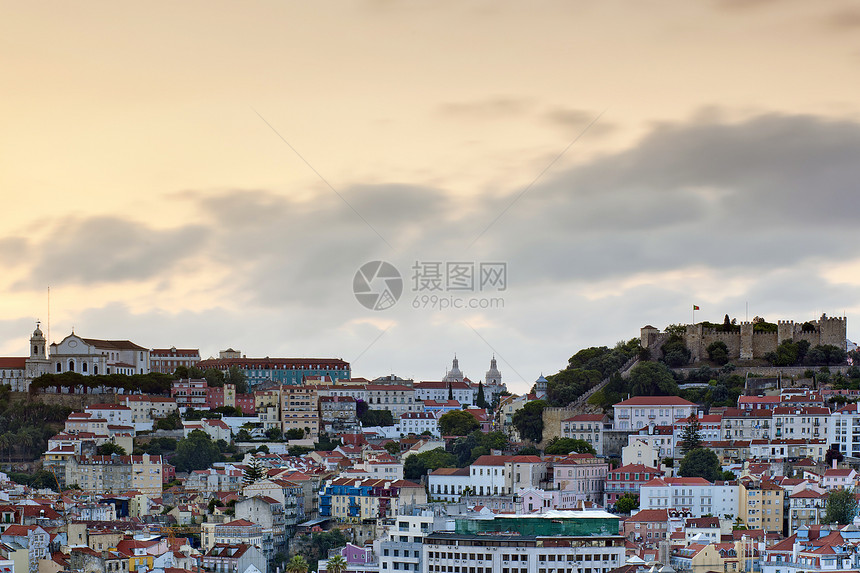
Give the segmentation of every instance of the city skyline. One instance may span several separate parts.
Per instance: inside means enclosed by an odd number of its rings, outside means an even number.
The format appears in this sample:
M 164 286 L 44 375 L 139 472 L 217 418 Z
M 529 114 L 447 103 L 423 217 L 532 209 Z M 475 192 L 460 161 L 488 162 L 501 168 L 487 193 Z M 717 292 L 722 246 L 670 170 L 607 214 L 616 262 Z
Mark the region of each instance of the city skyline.
M 860 11 L 849 0 L 815 3 L 787 0 L 684 2 L 402 3 L 369 1 L 342 3 L 337 11 L 307 4 L 254 2 L 237 11 L 226 2 L 150 3 L 144 8 L 95 1 L 87 11 L 59 3 L 40 5 L 3 2 L 4 128 L 0 141 L 5 208 L 0 213 L 4 296 L 0 303 L 0 355 L 24 355 L 36 319 L 48 321 L 47 288 L 51 287 L 51 342 L 72 331 L 98 338 L 128 338 L 150 347 L 199 347 L 204 357 L 231 346 L 248 355 L 338 357 L 350 362 L 356 376 L 398 375 L 423 380 L 439 379 L 456 352 L 471 378 L 481 377 L 493 352 L 511 391 L 522 392 L 541 374 L 554 374 L 580 348 L 638 338 L 641 326 L 690 322 L 692 304 L 702 307 L 695 319 L 721 322 L 723 317 L 801 320 L 848 315 L 848 338 L 856 341 L 860 260 L 854 252 L 860 171 L 859 37 Z M 411 269 L 418 263 L 506 264 L 505 289 L 465 294 L 499 298 L 496 308 L 431 310 L 422 306 Z M 403 276 L 403 293 L 390 309 L 371 311 L 355 298 L 354 276 L 371 261 L 389 261 Z

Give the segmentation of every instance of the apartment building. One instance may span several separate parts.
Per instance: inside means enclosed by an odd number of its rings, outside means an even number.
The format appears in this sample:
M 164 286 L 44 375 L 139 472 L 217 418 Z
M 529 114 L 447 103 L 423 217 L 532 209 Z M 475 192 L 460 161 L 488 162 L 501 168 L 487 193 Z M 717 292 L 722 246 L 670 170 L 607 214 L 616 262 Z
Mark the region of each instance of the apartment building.
M 721 482 L 711 483 L 700 477 L 674 478 L 662 478 L 658 477 L 640 487 L 640 509 L 672 509 L 690 512 L 691 517 L 701 517 L 707 514 L 733 520 L 739 516 L 739 485 L 733 482 Z
M 304 431 L 306 437 L 317 437 L 319 433 L 319 409 L 317 388 L 312 386 L 282 386 L 280 390 L 281 400 L 281 413 L 282 429 L 284 433 L 292 429 L 300 429 Z
M 423 405 L 416 401 L 416 393 L 415 388 L 403 385 L 373 384 L 369 384 L 365 386 L 367 398 L 367 402 L 370 409 L 377 410 L 390 410 L 395 419 L 403 414 L 410 412 L 419 412 L 423 411 Z
M 82 491 L 115 494 L 133 490 L 149 494 L 160 494 L 162 490 L 162 457 L 145 455 L 107 456 L 76 456 L 69 459 L 66 464 L 66 484 L 78 484 Z
M 174 347 L 161 349 L 152 349 L 150 352 L 150 368 L 152 372 L 158 372 L 162 373 L 173 374 L 180 365 L 189 368 L 196 367 L 200 360 L 199 349 L 178 349 Z
M 177 410 L 177 404 L 176 399 L 162 396 L 142 395 L 134 394 L 136 395 L 125 395 L 121 397 L 123 404 L 131 410 L 130 424 L 134 427 L 136 431 L 152 430 L 154 421 L 168 416 Z
M 603 454 L 603 429 L 608 423 L 608 417 L 601 414 L 581 414 L 563 420 L 561 424 L 561 438 L 567 438 L 584 440 L 592 446 L 598 454 Z
M 677 396 L 637 396 L 613 405 L 614 415 L 614 428 L 620 430 L 637 430 L 651 425 L 664 426 L 672 426 L 676 420 L 689 418 L 696 410 L 696 405 Z
M 628 494 L 639 496 L 640 492 L 641 486 L 649 482 L 653 478 L 663 476 L 664 472 L 660 471 L 655 468 L 640 464 L 625 465 L 609 471 L 605 482 L 603 504 L 606 508 L 612 505 L 622 496 Z
M 784 511 L 785 491 L 778 484 L 765 480 L 744 479 L 740 480 L 739 492 L 739 509 L 741 522 L 750 529 L 761 529 L 768 533 L 782 533 Z
M 577 501 L 590 501 L 602 504 L 604 483 L 608 475 L 609 469 L 609 464 L 589 454 L 572 454 L 565 457 L 556 458 L 552 462 L 552 480 L 553 488 L 567 492 L 572 492 L 577 497 Z

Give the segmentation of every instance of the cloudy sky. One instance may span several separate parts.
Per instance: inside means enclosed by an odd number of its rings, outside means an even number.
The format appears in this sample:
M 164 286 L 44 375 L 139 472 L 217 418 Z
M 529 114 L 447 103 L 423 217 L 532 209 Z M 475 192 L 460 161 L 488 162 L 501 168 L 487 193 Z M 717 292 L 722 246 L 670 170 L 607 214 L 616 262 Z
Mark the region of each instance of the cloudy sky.
M 398 2 L 369 0 L 334 4 L 299 2 L 0 3 L 0 125 L 0 263 L 0 353 L 24 356 L 35 319 L 48 320 L 47 287 L 51 287 L 50 336 L 56 342 L 71 331 L 97 338 L 127 338 L 148 347 L 199 347 L 204 357 L 231 346 L 251 356 L 337 356 L 352 362 L 354 376 L 389 374 L 439 380 L 455 351 L 467 376 L 481 378 L 494 351 L 508 386 L 522 392 L 539 374 L 556 372 L 577 349 L 633 338 L 641 327 L 689 321 L 693 303 L 702 307 L 696 319 L 751 318 L 809 320 L 824 313 L 849 316 L 849 338 L 859 339 L 860 233 L 860 8 L 851 0 L 723 0 Z M 415 263 L 506 263 L 505 291 L 416 290 Z M 364 262 L 388 260 L 403 274 L 403 296 L 388 310 L 367 310 L 353 297 L 353 277 Z M 494 308 L 437 310 L 423 304 L 431 294 L 493 303 Z

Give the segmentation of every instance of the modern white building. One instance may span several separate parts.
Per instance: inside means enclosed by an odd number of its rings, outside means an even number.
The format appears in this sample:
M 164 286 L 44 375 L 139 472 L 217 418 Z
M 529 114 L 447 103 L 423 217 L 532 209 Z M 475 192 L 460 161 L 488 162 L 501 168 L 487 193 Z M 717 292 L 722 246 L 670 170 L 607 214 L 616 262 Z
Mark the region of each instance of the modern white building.
M 399 420 L 395 424 L 395 432 L 406 437 L 410 434 L 420 435 L 425 432 L 429 432 L 431 436 L 440 437 L 438 421 L 433 412 L 406 412 L 400 416 Z
M 739 487 L 736 482 L 717 482 L 713 484 L 702 478 L 656 478 L 640 487 L 640 509 L 672 509 L 689 511 L 692 517 L 711 515 L 724 519 L 735 519 L 739 514 L 738 506 L 740 496 Z
M 474 535 L 436 532 L 425 536 L 422 548 L 425 573 L 457 572 L 457 568 L 464 573 L 538 573 L 570 571 L 588 571 L 592 573 L 606 573 L 625 564 L 624 537 L 619 535 L 571 536 L 558 536 Z
M 827 420 L 829 442 L 838 445 L 840 451 L 845 455 L 856 457 L 860 457 L 860 414 L 857 403 L 848 404 L 832 413 Z

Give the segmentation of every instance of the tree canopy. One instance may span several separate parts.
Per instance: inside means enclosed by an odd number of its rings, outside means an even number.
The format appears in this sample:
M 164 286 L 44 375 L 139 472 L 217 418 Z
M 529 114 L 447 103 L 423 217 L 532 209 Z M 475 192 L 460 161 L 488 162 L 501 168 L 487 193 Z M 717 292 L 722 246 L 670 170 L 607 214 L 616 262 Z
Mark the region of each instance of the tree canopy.
M 199 430 L 194 430 L 184 439 L 178 441 L 175 455 L 170 460 L 178 472 L 186 472 L 208 468 L 215 462 L 223 460 L 219 447 L 206 433 Z
M 545 454 L 556 455 L 566 455 L 570 453 L 588 453 L 596 455 L 596 450 L 587 441 L 580 439 L 554 437 L 547 445 L 545 449 Z
M 845 489 L 837 489 L 829 493 L 826 500 L 824 521 L 829 524 L 836 523 L 843 525 L 850 524 L 857 514 L 858 506 L 853 490 Z
M 457 458 L 452 454 L 447 452 L 442 448 L 435 449 L 417 454 L 411 454 L 405 459 L 403 471 L 405 479 L 417 482 L 429 471 L 445 467 L 456 467 L 457 463 Z
M 547 407 L 547 403 L 543 400 L 537 400 L 526 403 L 524 407 L 513 413 L 512 422 L 523 439 L 529 440 L 535 442 L 540 442 L 543 437 L 543 429 L 544 425 L 542 415 L 543 410 Z
M 678 385 L 669 369 L 666 365 L 656 362 L 648 362 L 638 363 L 630 370 L 630 385 L 631 393 L 636 396 L 679 395 L 679 389 Z
M 442 436 L 465 436 L 480 428 L 480 425 L 473 415 L 463 410 L 453 410 L 442 415 L 438 421 Z
M 626 514 L 630 513 L 634 510 L 639 508 L 640 504 L 639 496 L 632 493 L 625 493 L 616 500 L 615 509 L 617 512 Z
M 681 461 L 678 474 L 682 477 L 701 477 L 711 482 L 719 480 L 722 474 L 722 471 L 718 457 L 713 451 L 707 448 L 698 448 L 689 451 Z
M 701 430 L 701 425 L 696 414 L 694 413 L 689 417 L 682 434 L 682 438 L 679 445 L 683 455 L 692 450 L 700 448 L 702 443 Z

